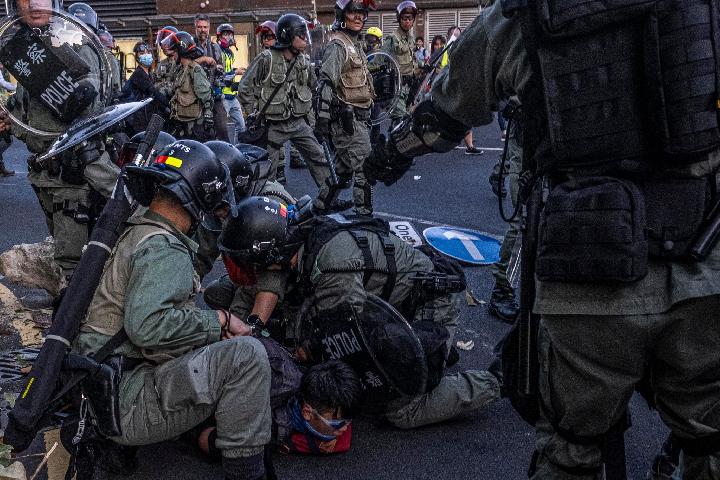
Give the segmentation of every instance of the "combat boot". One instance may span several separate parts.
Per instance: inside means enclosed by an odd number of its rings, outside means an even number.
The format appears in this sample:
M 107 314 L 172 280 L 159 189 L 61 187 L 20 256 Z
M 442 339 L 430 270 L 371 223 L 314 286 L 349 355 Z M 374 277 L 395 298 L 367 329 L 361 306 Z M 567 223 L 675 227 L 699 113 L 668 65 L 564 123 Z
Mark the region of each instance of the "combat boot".
M 291 151 L 290 160 L 289 164 L 290 168 L 295 169 L 306 168 L 307 166 L 305 162 L 299 154 L 295 151 Z
M 516 301 L 514 291 L 511 287 L 496 284 L 493 290 L 489 304 L 489 313 L 507 323 L 513 323 L 519 314 L 519 307 Z

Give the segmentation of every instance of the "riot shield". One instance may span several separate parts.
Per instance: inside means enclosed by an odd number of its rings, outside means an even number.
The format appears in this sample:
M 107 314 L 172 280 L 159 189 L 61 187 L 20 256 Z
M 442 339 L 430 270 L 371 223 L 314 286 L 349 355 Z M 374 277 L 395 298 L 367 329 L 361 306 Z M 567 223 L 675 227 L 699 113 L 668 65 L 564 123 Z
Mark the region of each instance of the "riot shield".
M 321 66 L 325 48 L 331 40 L 330 33 L 330 26 L 317 24 L 310 32 L 311 40 L 312 44 L 307 47 L 306 52 L 309 55 L 311 64 L 317 67 Z
M 307 299 L 300 311 L 296 328 L 296 338 L 313 364 L 335 359 L 342 360 L 349 364 L 360 378 L 363 388 L 363 407 L 370 411 L 381 411 L 390 401 L 404 395 L 417 395 L 425 392 L 428 378 L 428 368 L 424 352 L 420 341 L 410 325 L 395 308 L 375 295 L 367 294 L 364 299 L 355 301 L 348 299 L 338 306 L 330 309 L 323 307 L 327 302 L 315 295 Z
M 402 77 L 398 63 L 392 56 L 387 53 L 382 51 L 369 53 L 368 58 L 368 68 L 372 76 L 375 93 L 376 97 L 371 115 L 371 124 L 376 126 L 381 124 L 390 118 L 390 112 L 395 108 L 399 101 L 399 94 L 402 83 Z
M 27 9 L 16 15 L 5 18 L 0 25 L 0 61 L 18 82 L 19 86 L 16 96 L 2 99 L 0 107 L 7 112 L 13 122 L 35 135 L 46 137 L 55 137 L 64 132 L 67 124 L 78 118 L 108 105 L 112 95 L 111 65 L 102 45 L 94 33 L 83 23 L 65 12 L 50 9 L 49 5 L 43 8 L 43 2 L 29 2 Z
M 141 101 L 125 103 L 108 107 L 87 117 L 78 118 L 55 142 L 51 147 L 48 152 L 38 159 L 41 161 L 57 155 L 62 152 L 75 146 L 87 139 L 101 132 L 118 123 L 133 113 L 149 104 L 153 99 L 149 98 Z

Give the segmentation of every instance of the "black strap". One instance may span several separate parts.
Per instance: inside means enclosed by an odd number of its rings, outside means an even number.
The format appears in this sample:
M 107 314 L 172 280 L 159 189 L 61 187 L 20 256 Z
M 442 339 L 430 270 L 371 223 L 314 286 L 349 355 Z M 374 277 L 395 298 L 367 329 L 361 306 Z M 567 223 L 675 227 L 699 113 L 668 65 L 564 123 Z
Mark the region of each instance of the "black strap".
M 93 355 L 93 359 L 99 363 L 101 363 L 107 359 L 114 351 L 128 339 L 128 336 L 123 327 L 119 332 L 118 332 L 109 340 Z
M 288 79 L 290 74 L 294 67 L 300 55 L 297 55 L 293 60 L 287 70 L 285 76 L 285 80 L 277 85 L 273 91 L 265 104 L 259 112 L 257 117 L 263 117 L 266 111 L 269 107 L 272 101 L 279 91 L 282 86 L 286 83 Z M 271 62 L 271 69 L 272 67 L 272 60 Z
M 390 235 L 378 233 L 378 236 L 382 243 L 384 252 L 386 258 L 388 271 L 386 281 L 382 293 L 381 298 L 386 301 L 389 301 L 391 295 L 394 289 L 397 276 L 397 267 L 395 257 L 395 246 L 389 236 Z
M 395 259 L 395 247 L 388 235 L 380 232 L 375 232 L 383 245 L 383 251 L 386 258 L 387 266 L 387 275 L 385 283 L 382 290 L 381 299 L 388 301 L 394 289 L 397 276 L 397 265 Z M 363 272 L 363 286 L 367 286 L 370 278 L 375 271 L 375 264 L 369 246 L 369 242 L 367 232 L 360 230 L 348 230 L 353 237 L 361 250 L 365 264 Z
M 363 286 L 366 287 L 373 272 L 374 272 L 375 266 L 373 258 L 370 250 L 368 237 L 366 232 L 361 230 L 348 230 L 355 240 L 362 253 L 364 261 L 363 282 Z

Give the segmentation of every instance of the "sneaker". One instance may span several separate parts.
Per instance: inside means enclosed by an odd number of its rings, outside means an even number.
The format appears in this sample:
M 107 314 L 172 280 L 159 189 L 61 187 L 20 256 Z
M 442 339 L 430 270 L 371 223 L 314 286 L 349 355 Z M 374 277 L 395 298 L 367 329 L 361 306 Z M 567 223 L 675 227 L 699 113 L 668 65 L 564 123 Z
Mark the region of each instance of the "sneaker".
M 482 149 L 472 146 L 474 147 L 467 147 L 466 150 L 465 154 L 470 155 L 481 155 L 485 153 Z
M 507 131 L 506 130 L 502 130 L 501 135 L 501 141 L 506 141 L 507 133 Z

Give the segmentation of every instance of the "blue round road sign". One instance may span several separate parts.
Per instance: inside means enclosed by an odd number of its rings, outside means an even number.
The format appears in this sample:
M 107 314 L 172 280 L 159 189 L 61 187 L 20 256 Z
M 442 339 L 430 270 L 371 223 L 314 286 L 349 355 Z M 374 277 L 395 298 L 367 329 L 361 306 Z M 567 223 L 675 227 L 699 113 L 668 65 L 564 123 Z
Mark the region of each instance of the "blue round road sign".
M 496 239 L 482 233 L 473 230 L 449 227 L 432 227 L 424 230 L 423 235 L 430 246 L 444 255 L 466 263 L 478 265 L 488 265 L 497 262 L 499 258 L 500 242 Z

